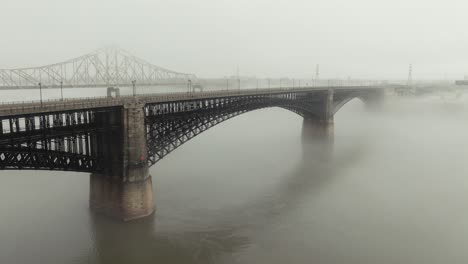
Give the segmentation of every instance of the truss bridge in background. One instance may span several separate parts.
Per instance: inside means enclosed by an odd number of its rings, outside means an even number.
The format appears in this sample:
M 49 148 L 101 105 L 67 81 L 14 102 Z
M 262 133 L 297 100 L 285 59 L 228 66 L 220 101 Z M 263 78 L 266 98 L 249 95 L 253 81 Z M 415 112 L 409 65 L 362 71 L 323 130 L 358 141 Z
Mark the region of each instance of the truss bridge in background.
M 20 89 L 37 88 L 39 83 L 45 88 L 63 87 L 68 88 L 99 87 L 131 86 L 133 81 L 137 82 L 139 86 L 148 86 L 166 84 L 185 84 L 189 80 L 193 80 L 197 77 L 192 74 L 182 73 L 163 68 L 152 64 L 144 60 L 134 56 L 128 52 L 118 47 L 105 47 L 79 57 L 58 63 L 36 67 L 9 69 L 0 69 L 0 89 Z

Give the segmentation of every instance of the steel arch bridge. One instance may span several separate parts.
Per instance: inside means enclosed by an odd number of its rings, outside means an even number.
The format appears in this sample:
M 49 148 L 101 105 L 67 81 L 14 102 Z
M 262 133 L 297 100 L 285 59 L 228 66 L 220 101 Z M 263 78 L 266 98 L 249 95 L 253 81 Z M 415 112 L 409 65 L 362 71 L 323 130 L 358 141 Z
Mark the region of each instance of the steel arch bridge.
M 354 98 L 358 98 L 370 105 L 380 99 L 383 91 L 375 88 L 338 89 L 331 93 L 328 89 L 308 90 L 279 90 L 274 93 L 261 91 L 250 91 L 242 94 L 219 92 L 214 95 L 207 93 L 200 93 L 198 97 L 183 94 L 174 98 L 166 98 L 162 96 L 138 98 L 141 105 L 136 108 L 142 111 L 140 118 L 126 116 L 124 108 L 135 99 L 126 97 L 122 102 L 110 98 L 107 102 L 115 102 L 115 105 L 106 106 L 102 105 L 72 109 L 66 104 L 64 109 L 43 112 L 35 110 L 24 114 L 18 113 L 0 117 L 0 169 L 67 170 L 86 172 L 100 172 L 114 170 L 112 163 L 124 163 L 124 158 L 114 154 L 125 152 L 123 140 L 136 132 L 130 131 L 140 126 L 141 148 L 146 152 L 138 154 L 145 158 L 137 160 L 151 166 L 191 139 L 214 126 L 241 114 L 263 108 L 278 107 L 291 111 L 307 119 L 326 121 L 332 119 L 334 114 L 346 103 Z M 128 124 L 129 117 L 136 120 L 134 125 Z
M 333 133 L 333 116 L 343 105 L 354 98 L 359 98 L 370 105 L 380 102 L 384 94 L 383 87 L 308 87 L 304 88 L 270 89 L 235 91 L 217 91 L 190 93 L 163 94 L 140 96 L 127 96 L 115 98 L 62 101 L 54 101 L 43 104 L 11 105 L 7 107 L 0 107 L 0 170 L 45 170 L 90 172 L 90 207 L 94 210 L 124 220 L 130 220 L 146 216 L 154 212 L 154 204 L 152 182 L 149 168 L 160 161 L 166 156 L 201 133 L 229 119 L 247 112 L 269 107 L 279 107 L 295 112 L 303 117 L 302 139 L 306 150 L 318 140 L 327 141 Z M 304 157 L 308 156 L 310 152 L 304 152 Z
M 196 75 L 177 72 L 154 65 L 144 60 L 134 56 L 122 49 L 117 47 L 106 47 L 94 51 L 85 55 L 58 63 L 35 67 L 11 69 L 0 69 L 0 89 L 31 88 L 36 88 L 40 82 L 44 88 L 45 87 L 90 87 L 131 86 L 133 79 L 137 81 L 139 86 L 145 86 L 163 84 L 170 84 L 185 83 L 190 79 L 196 79 Z

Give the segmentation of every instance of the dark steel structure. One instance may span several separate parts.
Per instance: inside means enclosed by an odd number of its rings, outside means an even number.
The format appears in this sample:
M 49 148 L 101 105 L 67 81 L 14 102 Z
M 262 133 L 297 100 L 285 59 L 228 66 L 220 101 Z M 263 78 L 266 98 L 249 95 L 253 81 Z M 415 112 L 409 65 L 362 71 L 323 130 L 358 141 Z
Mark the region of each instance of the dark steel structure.
M 98 159 L 99 155 L 97 149 L 93 148 L 91 142 L 97 128 L 95 115 L 96 109 L 86 109 L 79 111 L 67 111 L 17 115 L 0 117 L 0 169 L 25 169 L 70 170 L 84 172 L 91 172 L 98 169 Z
M 344 90 L 337 92 L 330 109 L 326 108 L 329 90 L 319 90 L 304 92 L 286 91 L 282 93 L 224 97 L 205 99 L 148 104 L 145 107 L 147 129 L 148 151 L 148 164 L 152 165 L 183 144 L 204 131 L 233 117 L 253 110 L 270 107 L 280 107 L 296 113 L 303 117 L 319 120 L 329 119 L 342 106 L 351 99 L 359 97 L 368 103 L 372 103 L 382 95 L 382 91 L 370 89 L 358 89 L 360 90 L 348 91 Z

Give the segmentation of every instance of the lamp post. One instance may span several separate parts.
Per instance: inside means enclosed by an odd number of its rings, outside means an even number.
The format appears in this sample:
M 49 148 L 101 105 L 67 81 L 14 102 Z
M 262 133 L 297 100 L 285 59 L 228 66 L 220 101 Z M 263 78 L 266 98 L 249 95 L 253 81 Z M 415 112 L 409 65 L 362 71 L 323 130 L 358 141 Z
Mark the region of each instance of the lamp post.
M 43 101 L 42 90 L 42 86 L 40 82 L 37 84 L 39 85 L 40 95 L 40 102 L 42 108 L 43 106 Z
M 193 92 L 192 86 L 192 82 L 190 78 L 188 81 L 188 88 L 189 92 Z
M 64 100 L 63 95 L 63 81 L 60 82 L 61 96 L 61 100 L 63 101 Z
M 230 79 L 226 78 L 226 89 L 228 92 L 229 88 L 229 80 Z
M 136 88 L 135 83 L 136 85 L 136 80 L 132 80 L 133 92 L 133 97 L 136 97 Z

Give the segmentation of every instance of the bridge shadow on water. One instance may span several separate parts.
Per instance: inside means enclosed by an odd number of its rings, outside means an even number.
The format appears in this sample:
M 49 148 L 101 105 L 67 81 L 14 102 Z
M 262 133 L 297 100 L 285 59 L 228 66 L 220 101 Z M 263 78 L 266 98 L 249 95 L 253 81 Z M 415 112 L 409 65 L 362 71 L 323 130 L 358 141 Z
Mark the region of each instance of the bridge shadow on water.
M 308 196 L 318 193 L 325 186 L 333 182 L 348 167 L 360 159 L 363 145 L 357 146 L 347 152 L 334 153 L 331 149 L 330 142 L 317 142 L 308 146 L 316 149 L 307 151 L 308 155 L 278 184 L 277 190 L 272 191 L 270 195 L 261 196 L 256 200 L 240 206 L 227 208 L 216 212 L 215 215 L 206 215 L 206 219 L 215 219 L 212 223 L 190 228 L 167 230 L 159 225 L 158 213 L 150 217 L 127 223 L 117 221 L 95 214 L 91 214 L 91 222 L 94 244 L 93 250 L 89 252 L 88 258 L 80 261 L 82 263 L 172 263 L 207 263 L 234 262 L 235 253 L 247 248 L 251 245 L 251 234 L 249 230 L 255 230 L 269 224 L 276 218 L 287 213 Z

